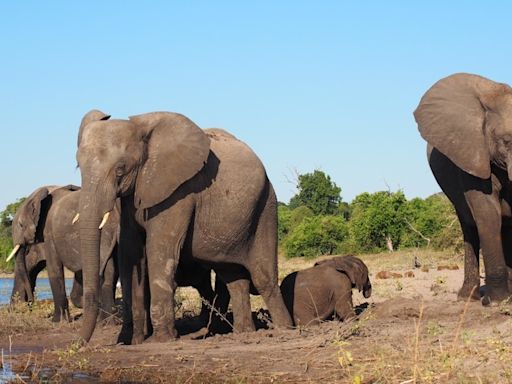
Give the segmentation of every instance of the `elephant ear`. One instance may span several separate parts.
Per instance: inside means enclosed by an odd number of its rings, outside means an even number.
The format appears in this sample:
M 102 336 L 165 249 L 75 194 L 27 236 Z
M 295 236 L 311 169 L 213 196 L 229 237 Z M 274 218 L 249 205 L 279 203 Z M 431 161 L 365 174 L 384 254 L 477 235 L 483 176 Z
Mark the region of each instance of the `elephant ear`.
M 149 208 L 161 202 L 171 195 L 185 182 L 197 174 L 203 167 L 209 155 L 210 147 L 210 139 L 197 125 L 183 115 L 167 112 L 155 112 L 130 117 L 130 120 L 142 129 L 144 139 L 147 143 L 147 158 L 140 170 L 137 178 L 135 195 L 135 206 L 143 208 Z
M 50 192 L 48 187 L 41 187 L 33 192 L 22 204 L 18 209 L 13 220 L 12 228 L 13 238 L 13 244 L 32 244 L 36 242 L 36 234 L 44 200 L 49 197 Z
M 343 256 L 321 261 L 316 263 L 315 266 L 327 266 L 331 267 L 335 269 L 339 272 L 346 274 L 349 278 L 352 283 L 359 291 L 363 290 L 365 285 L 368 280 L 368 269 L 362 260 L 354 256 Z
M 88 124 L 94 121 L 107 120 L 112 116 L 106 114 L 101 111 L 97 110 L 92 110 L 87 113 L 84 116 L 81 121 L 78 137 L 77 145 L 79 148 L 84 130 L 84 129 Z
M 486 179 L 490 177 L 490 154 L 484 131 L 486 109 L 490 108 L 496 93 L 505 86 L 477 75 L 458 73 L 437 81 L 423 96 L 414 114 L 421 136 L 430 144 L 435 147 L 459 167 L 471 175 Z

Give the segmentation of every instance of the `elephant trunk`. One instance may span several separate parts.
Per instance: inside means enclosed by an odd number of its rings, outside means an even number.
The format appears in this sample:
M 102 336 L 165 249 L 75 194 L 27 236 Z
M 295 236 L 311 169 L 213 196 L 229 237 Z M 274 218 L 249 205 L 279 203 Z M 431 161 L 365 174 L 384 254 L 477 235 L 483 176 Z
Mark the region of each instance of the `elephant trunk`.
M 372 287 L 370 286 L 369 288 L 365 288 L 363 292 L 363 296 L 366 298 L 369 298 L 371 295 L 372 291 Z
M 83 297 L 83 310 L 84 316 L 82 327 L 80 331 L 80 336 L 84 341 L 88 342 L 91 338 L 95 328 L 99 309 L 99 275 L 100 253 L 100 231 L 99 227 L 102 216 L 96 202 L 95 194 L 82 191 L 80 198 L 80 249 L 83 267 L 82 271 L 84 292 Z
M 508 178 L 511 182 L 512 180 L 512 156 L 510 156 L 508 163 L 507 161 L 508 166 L 507 167 Z
M 14 302 L 17 297 L 20 300 L 27 302 L 33 302 L 34 300 L 32 289 L 32 286 L 29 279 L 29 275 L 26 264 L 26 254 L 28 251 L 26 247 L 22 247 L 22 249 L 17 253 L 18 255 L 16 259 L 15 270 L 15 281 L 12 292 L 11 297 L 11 303 L 15 303 Z

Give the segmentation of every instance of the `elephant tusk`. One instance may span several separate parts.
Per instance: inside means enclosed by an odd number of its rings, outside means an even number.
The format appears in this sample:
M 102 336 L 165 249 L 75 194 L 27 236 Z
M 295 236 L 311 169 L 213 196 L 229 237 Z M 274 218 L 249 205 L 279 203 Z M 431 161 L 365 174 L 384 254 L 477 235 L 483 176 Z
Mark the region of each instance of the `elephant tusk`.
M 20 244 L 16 244 L 14 248 L 7 258 L 6 261 L 9 262 L 16 254 L 20 248 Z
M 101 222 L 99 226 L 100 231 L 103 227 L 104 227 L 108 220 L 110 213 L 110 211 L 105 213 Z
M 78 212 L 74 217 L 72 221 L 72 225 L 74 225 L 79 219 L 80 214 Z

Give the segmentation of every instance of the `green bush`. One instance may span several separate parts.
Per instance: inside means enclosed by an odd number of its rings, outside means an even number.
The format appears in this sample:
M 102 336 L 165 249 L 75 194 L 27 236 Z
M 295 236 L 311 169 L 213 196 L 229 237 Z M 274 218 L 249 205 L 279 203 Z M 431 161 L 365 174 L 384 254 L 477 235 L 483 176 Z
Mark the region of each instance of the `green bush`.
M 350 234 L 357 247 L 362 251 L 369 251 L 382 250 L 386 249 L 389 240 L 395 249 L 399 247 L 405 227 L 405 211 L 407 201 L 402 191 L 395 192 L 381 191 L 372 194 L 368 193 L 362 193 L 355 198 L 351 205 L 351 219 L 349 223 Z
M 460 230 L 460 226 L 453 206 L 446 196 L 440 193 L 431 196 L 425 199 L 416 198 L 409 201 L 406 208 L 407 231 L 404 233 L 402 245 L 406 247 L 419 247 L 430 246 L 435 249 L 458 248 L 462 246 L 462 234 Z
M 284 241 L 284 249 L 286 257 L 296 257 L 300 256 L 313 257 L 320 255 L 331 254 L 337 253 L 341 244 L 348 236 L 348 230 L 346 222 L 343 217 L 337 216 L 314 216 L 304 218 L 302 222 L 293 229 Z
M 298 226 L 306 217 L 310 217 L 314 216 L 313 212 L 308 207 L 304 206 L 300 206 L 294 209 L 289 209 L 291 208 L 285 205 L 280 205 L 278 208 L 278 237 L 281 242 L 284 238 Z

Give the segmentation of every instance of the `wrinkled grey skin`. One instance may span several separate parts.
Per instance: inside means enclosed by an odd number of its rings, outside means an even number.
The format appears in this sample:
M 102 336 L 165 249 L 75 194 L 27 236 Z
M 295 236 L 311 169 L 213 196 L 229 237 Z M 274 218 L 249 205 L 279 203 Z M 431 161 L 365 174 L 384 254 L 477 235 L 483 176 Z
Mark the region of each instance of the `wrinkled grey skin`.
M 461 73 L 452 75 L 437 82 L 423 96 L 414 114 L 421 135 L 427 142 L 428 160 L 433 173 L 442 190 L 454 205 L 463 232 L 465 247 L 465 258 L 464 281 L 458 295 L 460 299 L 480 299 L 479 252 L 482 251 L 485 266 L 486 286 L 482 301 L 484 305 L 495 304 L 511 295 L 512 285 L 508 282 L 512 255 L 512 116 L 512 87 L 475 75 Z
M 15 278 L 11 300 L 18 299 L 32 302 L 35 285 L 38 274 L 46 265 L 55 306 L 53 321 L 57 322 L 63 319 L 69 319 L 68 303 L 65 290 L 64 266 L 75 273 L 73 288 L 70 296 L 74 306 L 82 307 L 82 266 L 79 250 L 79 228 L 78 223 L 73 224 L 73 219 L 78 211 L 79 198 L 80 192 L 78 187 L 70 185 L 65 187 L 51 186 L 42 187 L 33 192 L 18 209 L 13 220 L 13 243 L 22 245 L 16 255 L 15 270 Z M 102 230 L 101 251 L 102 268 L 101 305 L 100 319 L 109 315 L 112 311 L 116 274 L 113 255 L 117 241 L 119 221 L 117 214 L 113 214 L 108 222 Z
M 371 296 L 371 286 L 366 265 L 359 258 L 352 256 L 342 256 L 318 262 L 313 267 L 289 274 L 283 280 L 280 287 L 286 306 L 292 316 L 296 326 L 304 326 L 315 325 L 334 317 L 342 320 L 355 316 L 352 299 L 352 289 L 357 288 L 367 298 Z
M 144 299 L 146 256 L 149 280 L 151 321 L 154 329 L 152 340 L 164 341 L 176 338 L 174 306 L 175 272 L 179 260 L 192 259 L 214 269 L 227 285 L 232 299 L 235 331 L 254 331 L 249 298 L 249 283 L 251 279 L 265 301 L 277 325 L 291 326 L 291 320 L 282 299 L 277 280 L 277 203 L 275 194 L 261 162 L 245 144 L 221 130 L 203 131 L 186 117 L 175 113 L 159 112 L 135 116 L 127 120 L 109 120 L 107 114 L 94 110 L 85 115 L 80 126 L 77 158 L 82 177 L 82 191 L 80 203 L 80 225 L 81 253 L 84 259 L 84 318 L 81 334 L 82 340 L 89 341 L 96 324 L 98 295 L 99 237 L 98 225 L 104 213 L 112 210 L 117 197 L 121 200 L 120 271 L 124 299 L 131 311 L 126 311 L 119 342 L 140 344 L 144 339 Z

